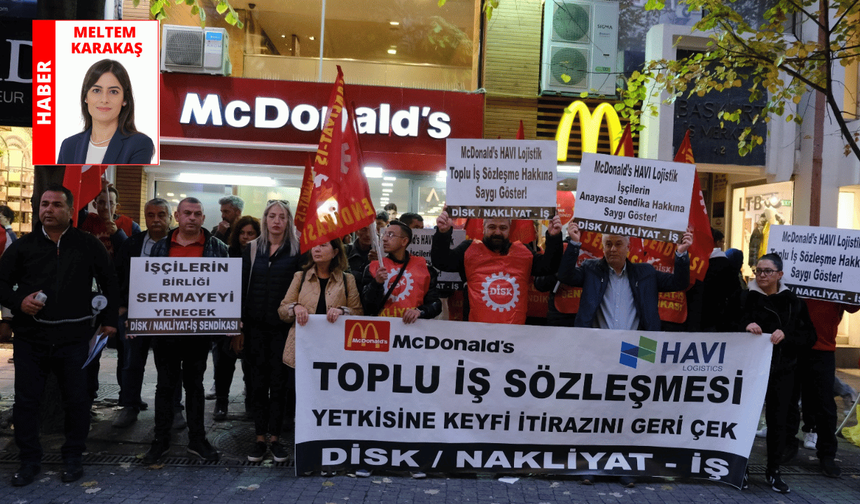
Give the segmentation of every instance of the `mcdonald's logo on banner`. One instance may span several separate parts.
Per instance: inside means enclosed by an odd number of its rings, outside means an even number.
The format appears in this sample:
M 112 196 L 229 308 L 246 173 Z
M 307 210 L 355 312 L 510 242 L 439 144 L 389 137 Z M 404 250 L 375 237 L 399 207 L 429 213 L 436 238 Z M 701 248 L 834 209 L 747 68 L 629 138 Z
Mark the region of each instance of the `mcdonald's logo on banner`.
M 577 115 L 580 117 L 582 152 L 597 153 L 598 142 L 601 124 L 605 118 L 608 125 L 611 149 L 611 154 L 615 154 L 622 135 L 621 123 L 613 105 L 609 103 L 602 103 L 596 107 L 593 114 L 585 103 L 581 101 L 575 101 L 565 108 L 557 129 L 556 137 L 557 145 L 557 161 L 562 162 L 567 160 L 567 156 L 571 131 Z M 625 156 L 633 155 L 633 153 L 627 153 L 625 148 L 616 155 Z
M 390 322 L 379 320 L 346 320 L 344 329 L 345 337 L 344 350 L 360 351 L 388 352 L 390 344 Z

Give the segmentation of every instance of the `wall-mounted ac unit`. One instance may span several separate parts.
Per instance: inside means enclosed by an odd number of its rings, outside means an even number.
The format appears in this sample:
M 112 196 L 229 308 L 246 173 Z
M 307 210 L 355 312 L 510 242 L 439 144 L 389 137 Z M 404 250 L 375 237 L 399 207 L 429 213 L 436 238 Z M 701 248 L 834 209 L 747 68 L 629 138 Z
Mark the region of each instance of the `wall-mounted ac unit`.
M 194 73 L 218 75 L 228 75 L 232 72 L 228 54 L 228 36 L 226 30 L 222 28 L 204 28 L 188 26 L 164 25 L 162 36 L 161 70 L 169 72 Z
M 595 95 L 616 96 L 616 79 L 619 13 L 618 1 L 594 0 L 546 0 L 544 12 L 541 73 L 541 94 L 579 94 L 586 92 Z

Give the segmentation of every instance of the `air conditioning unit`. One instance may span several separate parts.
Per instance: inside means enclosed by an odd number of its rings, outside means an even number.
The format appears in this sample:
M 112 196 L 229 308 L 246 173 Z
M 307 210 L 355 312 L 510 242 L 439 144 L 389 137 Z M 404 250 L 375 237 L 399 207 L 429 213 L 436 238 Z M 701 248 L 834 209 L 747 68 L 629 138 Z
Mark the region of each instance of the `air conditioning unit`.
M 585 91 L 593 95 L 616 96 L 616 70 L 618 66 L 618 51 L 619 3 L 615 1 L 595 0 L 546 0 L 544 14 L 541 77 L 541 94 L 580 94 Z
M 167 72 L 175 72 L 220 75 L 225 76 L 231 74 L 231 66 L 228 54 L 228 34 L 224 28 L 203 28 L 190 26 L 164 25 L 162 34 L 161 57 L 161 70 Z

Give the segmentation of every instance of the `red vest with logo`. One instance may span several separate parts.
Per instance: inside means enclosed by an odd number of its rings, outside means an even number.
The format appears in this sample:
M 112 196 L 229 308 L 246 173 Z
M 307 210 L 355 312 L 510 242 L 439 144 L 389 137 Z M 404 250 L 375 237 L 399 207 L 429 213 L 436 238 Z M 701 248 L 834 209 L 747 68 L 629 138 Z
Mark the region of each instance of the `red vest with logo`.
M 464 261 L 470 308 L 469 320 L 479 322 L 518 324 L 524 324 L 527 316 L 528 294 L 533 258 L 533 253 L 519 241 L 512 244 L 506 256 L 490 251 L 481 240 L 474 240 L 465 252 Z
M 422 305 L 424 297 L 429 289 L 431 277 L 424 258 L 411 256 L 405 270 L 379 314 L 383 317 L 402 317 L 406 309 L 416 308 Z M 387 293 L 403 265 L 395 262 L 388 257 L 384 257 L 383 262 L 388 272 L 388 278 L 383 284 L 383 293 Z M 370 272 L 374 277 L 379 267 L 378 261 L 372 261 L 369 265 Z

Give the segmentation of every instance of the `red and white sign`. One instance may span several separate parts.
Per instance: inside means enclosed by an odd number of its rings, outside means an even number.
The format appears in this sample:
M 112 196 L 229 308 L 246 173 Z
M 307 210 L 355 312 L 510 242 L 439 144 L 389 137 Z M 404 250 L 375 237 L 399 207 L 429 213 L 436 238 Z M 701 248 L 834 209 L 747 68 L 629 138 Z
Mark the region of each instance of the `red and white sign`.
M 82 88 L 87 72 L 94 63 L 107 59 L 118 61 L 128 73 L 134 100 L 134 123 L 137 130 L 152 139 L 155 146 L 152 164 L 158 164 L 159 109 L 158 62 L 159 27 L 157 21 L 71 21 L 33 20 L 33 164 L 56 165 L 61 144 L 64 139 L 84 131 L 84 119 L 82 115 Z

